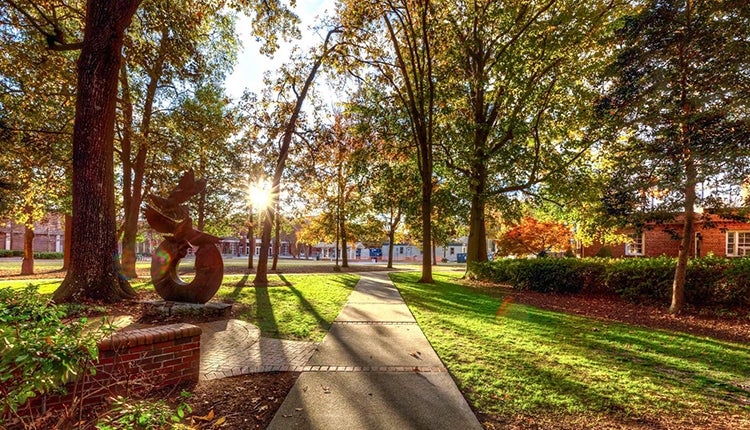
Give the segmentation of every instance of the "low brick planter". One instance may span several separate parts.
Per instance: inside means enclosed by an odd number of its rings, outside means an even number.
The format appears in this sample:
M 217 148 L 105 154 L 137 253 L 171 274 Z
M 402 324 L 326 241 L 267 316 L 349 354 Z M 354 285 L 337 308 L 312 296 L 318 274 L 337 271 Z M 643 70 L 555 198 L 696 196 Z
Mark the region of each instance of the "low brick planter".
M 33 413 L 39 413 L 46 409 L 57 409 L 70 406 L 75 399 L 82 399 L 83 408 L 98 404 L 110 397 L 118 395 L 126 396 L 148 389 L 155 389 L 184 382 L 199 380 L 200 351 L 201 328 L 188 324 L 173 324 L 116 333 L 99 342 L 99 360 L 95 366 L 96 372 L 93 376 L 87 372 L 80 381 L 70 383 L 66 386 L 68 394 L 41 396 L 34 399 L 31 405 Z

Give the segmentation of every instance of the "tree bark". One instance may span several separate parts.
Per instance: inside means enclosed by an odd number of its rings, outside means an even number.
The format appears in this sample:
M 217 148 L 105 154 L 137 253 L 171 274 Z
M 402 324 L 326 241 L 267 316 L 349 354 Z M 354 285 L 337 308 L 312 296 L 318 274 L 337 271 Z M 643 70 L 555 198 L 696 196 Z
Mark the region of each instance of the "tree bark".
M 694 234 L 695 209 L 694 207 L 696 199 L 696 179 L 697 175 L 696 168 L 692 159 L 688 156 L 685 164 L 686 170 L 686 178 L 684 216 L 684 225 L 679 250 L 677 264 L 674 275 L 672 297 L 671 305 L 669 311 L 672 315 L 680 312 L 684 305 L 684 293 L 688 261 Z
M 393 251 L 395 236 L 395 231 L 392 227 L 389 231 L 389 240 L 388 259 L 387 268 L 393 268 Z
M 268 251 L 270 244 L 270 239 L 272 227 L 272 220 L 271 218 L 273 210 L 269 207 L 265 211 L 262 217 L 262 222 L 261 243 L 255 277 L 253 283 L 257 287 L 267 287 L 268 283 L 267 277 L 268 263 Z
M 24 233 L 24 251 L 21 270 L 21 275 L 34 275 L 34 256 L 33 241 L 35 236 L 33 228 L 25 224 Z
M 431 215 L 432 205 L 431 201 L 432 189 L 431 179 L 428 181 L 423 178 L 422 189 L 422 204 L 421 208 L 422 212 L 423 244 L 422 275 L 418 283 L 433 283 L 432 271 L 431 244 L 432 240 L 431 229 Z M 424 170 L 429 172 L 430 179 L 431 177 L 432 169 L 431 162 L 429 167 Z
M 472 179 L 473 184 L 471 187 L 471 199 L 468 242 L 467 247 L 467 267 L 474 262 L 482 262 L 487 261 L 486 228 L 485 219 L 485 200 L 484 196 L 486 184 L 487 176 L 486 166 L 481 162 L 474 165 L 473 169 L 474 175 Z
M 433 265 L 437 265 L 436 252 L 436 246 L 434 238 L 433 238 L 431 246 L 432 247 L 432 251 Z
M 275 223 L 274 246 L 274 253 L 272 266 L 272 270 L 277 270 L 278 259 L 278 255 L 280 250 L 280 220 L 279 207 L 278 202 L 275 209 Z
M 341 267 L 345 268 L 349 267 L 348 262 L 348 244 L 347 233 L 345 225 L 346 221 L 345 220 L 345 216 L 346 215 L 342 214 L 339 219 L 339 228 L 341 240 L 341 244 L 342 262 Z
M 248 269 L 253 269 L 253 257 L 255 250 L 255 246 L 256 246 L 255 242 L 253 220 L 253 209 L 251 205 L 250 210 L 249 220 L 248 243 Z
M 114 126 L 118 79 L 124 33 L 141 0 L 89 0 L 87 9 L 83 43 L 77 69 L 78 76 L 76 106 L 73 141 L 73 214 L 70 268 L 61 286 L 54 292 L 53 297 L 56 302 L 73 301 L 79 302 L 86 298 L 111 302 L 137 295 L 126 280 L 120 276 L 118 268 L 113 165 L 114 147 Z

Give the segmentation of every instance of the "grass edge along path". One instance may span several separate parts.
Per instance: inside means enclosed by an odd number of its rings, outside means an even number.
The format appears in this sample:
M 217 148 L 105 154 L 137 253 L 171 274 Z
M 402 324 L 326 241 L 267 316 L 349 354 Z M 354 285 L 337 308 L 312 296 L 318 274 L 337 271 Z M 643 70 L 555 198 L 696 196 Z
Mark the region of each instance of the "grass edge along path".
M 247 275 L 235 275 L 225 276 L 221 287 L 217 293 L 215 299 L 241 305 L 236 318 L 255 324 L 261 329 L 262 336 L 267 337 L 318 342 L 322 340 L 359 280 L 359 276 L 352 274 L 291 274 L 287 275 L 269 275 L 269 288 L 255 288 Z
M 515 304 L 501 291 L 476 288 L 460 279 L 458 273 L 435 273 L 435 285 L 417 284 L 419 273 L 391 273 L 391 277 L 431 343 L 454 377 L 461 390 L 489 429 L 496 425 L 518 425 L 522 427 L 539 424 L 544 428 L 663 428 L 676 425 L 680 428 L 750 428 L 750 345 L 733 343 L 582 317 Z
M 262 336 L 267 337 L 318 342 L 322 340 L 359 280 L 359 275 L 348 274 L 305 274 L 269 275 L 269 288 L 257 288 L 252 285 L 252 275 L 225 275 L 221 286 L 212 301 L 233 303 L 237 311 L 235 318 L 257 325 L 261 330 Z M 21 289 L 30 284 L 39 285 L 39 294 L 50 295 L 60 284 L 62 279 L 32 279 L 22 280 L 0 281 L 0 288 L 10 288 Z M 153 291 L 153 284 L 149 281 L 141 279 L 130 283 L 138 291 Z M 189 276 L 183 280 L 191 280 Z

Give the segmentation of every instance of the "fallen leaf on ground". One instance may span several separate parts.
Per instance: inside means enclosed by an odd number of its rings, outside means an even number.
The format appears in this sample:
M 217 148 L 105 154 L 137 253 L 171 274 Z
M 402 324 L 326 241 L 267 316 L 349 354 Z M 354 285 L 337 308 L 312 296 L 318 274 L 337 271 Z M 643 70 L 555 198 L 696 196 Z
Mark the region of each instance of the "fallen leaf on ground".
M 204 416 L 192 416 L 191 418 L 195 420 L 204 421 L 209 422 L 207 421 L 212 421 L 214 418 L 214 410 L 212 409 Z

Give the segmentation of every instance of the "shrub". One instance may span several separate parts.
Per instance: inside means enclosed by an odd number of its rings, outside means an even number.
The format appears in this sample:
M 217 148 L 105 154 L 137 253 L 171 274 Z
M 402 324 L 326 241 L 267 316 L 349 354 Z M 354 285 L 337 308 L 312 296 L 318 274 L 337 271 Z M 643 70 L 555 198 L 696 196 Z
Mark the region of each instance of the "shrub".
M 612 260 L 607 270 L 607 277 L 606 281 L 608 290 L 616 293 L 626 300 L 633 301 L 644 301 L 652 303 L 658 303 L 669 302 L 671 295 L 672 283 L 675 267 L 675 260 L 667 257 L 659 257 L 657 258 L 635 258 Z
M 476 263 L 471 265 L 470 272 L 474 278 L 509 284 L 517 289 L 544 292 L 571 293 L 584 289 L 590 291 L 601 291 L 604 285 L 606 263 L 589 259 L 582 260 L 576 259 L 541 258 L 539 259 L 503 259 L 492 262 Z
M 165 401 L 133 400 L 119 396 L 112 399 L 113 407 L 99 421 L 95 427 L 99 430 L 134 429 L 190 428 L 191 427 L 176 425 L 184 419 L 187 413 L 192 413 L 192 408 L 183 401 L 178 404 L 176 409 L 172 409 Z M 189 397 L 190 393 L 184 391 L 180 394 L 183 400 Z
M 34 259 L 61 259 L 65 256 L 63 253 L 55 252 L 34 252 Z M 11 257 L 23 257 L 24 253 L 22 250 L 0 250 L 0 258 Z
M 35 252 L 34 254 L 34 258 L 37 259 L 63 259 L 64 255 L 63 253 L 59 252 Z
M 72 321 L 64 320 L 65 310 L 51 303 L 38 293 L 36 286 L 30 285 L 21 291 L 8 288 L 0 289 L 0 372 L 0 428 L 4 418 L 15 417 L 21 419 L 17 411 L 27 400 L 38 395 L 58 390 L 71 378 L 81 374 L 86 367 L 99 356 L 95 337 L 101 334 L 97 331 L 82 337 L 82 330 L 86 320 Z
M 470 274 L 472 278 L 511 285 L 515 289 L 544 292 L 571 293 L 582 291 L 605 293 L 614 293 L 629 301 L 670 304 L 676 259 L 667 257 L 653 258 L 608 259 L 596 258 L 572 259 L 534 259 L 524 260 L 502 259 L 491 262 L 473 263 L 470 267 Z M 719 306 L 723 307 L 750 306 L 750 258 L 732 259 L 710 256 L 689 261 L 685 290 L 686 302 L 698 306 Z

